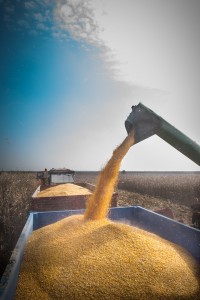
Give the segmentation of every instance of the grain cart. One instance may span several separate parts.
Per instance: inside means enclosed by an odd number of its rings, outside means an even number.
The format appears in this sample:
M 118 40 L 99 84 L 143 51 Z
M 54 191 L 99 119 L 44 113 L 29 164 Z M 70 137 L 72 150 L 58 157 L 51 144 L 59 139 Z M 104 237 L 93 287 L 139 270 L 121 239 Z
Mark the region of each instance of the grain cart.
M 95 185 L 85 182 L 79 182 L 75 184 L 74 180 L 75 172 L 69 169 L 53 169 L 48 170 L 48 182 L 45 182 L 44 178 L 44 171 L 37 172 L 37 178 L 41 183 L 36 190 L 32 196 L 31 203 L 31 211 L 43 212 L 46 211 L 57 211 L 74 209 L 82 209 L 86 207 L 86 203 L 88 198 L 92 193 L 95 189 Z M 112 198 L 111 207 L 117 207 L 117 194 L 118 193 L 114 192 Z
M 164 140 L 194 162 L 200 166 L 200 147 L 199 145 L 173 126 L 140 102 L 138 105 L 132 106 L 132 111 L 128 117 L 125 122 L 125 126 L 128 134 L 134 128 L 135 144 L 155 134 Z M 192 222 L 196 227 L 200 228 L 200 204 L 196 204 L 191 207 L 195 207 L 192 218 Z
M 109 211 L 109 218 L 118 222 L 128 222 L 129 225 L 138 227 L 151 232 L 165 239 L 183 247 L 192 254 L 192 256 L 200 262 L 200 231 L 196 229 L 183 224 L 138 206 L 134 206 L 132 207 L 121 207 L 111 208 Z M 66 210 L 64 211 L 38 212 L 30 213 L 29 217 L 19 238 L 6 269 L 0 281 L 0 300 L 14 300 L 20 267 L 23 257 L 24 250 L 27 240 L 33 231 L 43 227 L 47 225 L 52 224 L 68 216 L 76 214 L 82 214 L 85 210 Z

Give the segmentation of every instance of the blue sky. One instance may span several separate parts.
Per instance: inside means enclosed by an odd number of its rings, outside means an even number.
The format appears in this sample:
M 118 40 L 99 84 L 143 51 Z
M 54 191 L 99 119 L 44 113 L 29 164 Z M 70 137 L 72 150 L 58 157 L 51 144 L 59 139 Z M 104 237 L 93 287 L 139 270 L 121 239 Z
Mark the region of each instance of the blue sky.
M 194 1 L 169 1 L 169 5 L 162 1 L 151 0 L 149 7 L 145 1 L 114 1 L 48 0 L 44 1 L 0 0 L 0 48 L 1 54 L 0 71 L 1 77 L 0 86 L 1 110 L 0 133 L 0 168 L 4 170 L 36 170 L 55 167 L 65 167 L 77 170 L 100 170 L 111 155 L 113 150 L 126 136 L 124 122 L 131 110 L 131 106 L 142 102 L 200 144 L 199 127 L 199 53 L 200 43 L 199 32 L 200 26 L 199 19 L 200 6 Z M 199 170 L 199 167 L 157 137 L 153 137 L 131 148 L 122 165 L 122 169 L 131 170 Z M 167 159 L 158 155 L 162 152 Z M 167 23 L 170 15 L 171 23 Z
M 43 31 L 35 30 L 37 23 L 34 19 L 34 15 L 43 13 L 43 9 L 42 5 L 38 5 L 34 12 L 30 11 L 34 5 L 34 1 L 24 1 L 16 2 L 12 7 L 11 0 L 1 4 L 3 8 L 2 24 L 1 28 L 2 32 L 1 38 L 2 68 L 1 95 L 3 108 L 1 122 L 1 134 L 2 148 L 5 166 L 8 164 L 9 168 L 23 168 L 27 166 L 22 160 L 26 161 L 28 167 L 32 169 L 35 162 L 38 169 L 37 159 L 34 155 L 35 147 L 39 147 L 41 151 L 36 151 L 38 155 L 46 156 L 45 151 L 51 152 L 48 141 L 48 151 L 45 145 L 45 140 L 52 140 L 52 145 L 59 134 L 64 139 L 73 134 L 73 128 L 77 126 L 76 113 L 80 112 L 81 106 L 83 115 L 92 98 L 104 81 L 101 77 L 102 67 L 98 57 L 98 50 L 89 45 L 84 49 L 84 43 L 80 43 L 71 38 L 63 41 L 58 38 L 63 34 L 53 36 L 51 28 L 52 24 L 48 21 L 48 30 Z M 29 15 L 28 22 L 24 16 L 28 10 Z M 29 154 L 31 159 L 33 154 L 33 158 L 34 163 L 29 162 Z M 56 144 L 58 156 L 59 156 L 59 144 Z M 75 111 L 74 114 L 70 113 L 73 107 Z

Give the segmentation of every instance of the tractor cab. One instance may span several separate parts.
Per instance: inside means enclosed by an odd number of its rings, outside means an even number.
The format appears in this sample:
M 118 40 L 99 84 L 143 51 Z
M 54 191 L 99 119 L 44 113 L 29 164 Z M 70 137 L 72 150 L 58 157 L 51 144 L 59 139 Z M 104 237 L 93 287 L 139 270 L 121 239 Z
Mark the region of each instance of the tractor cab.
M 41 171 L 37 172 L 37 179 L 40 180 L 42 185 L 52 185 L 68 183 L 73 183 L 74 181 L 74 179 L 75 171 L 68 169 L 65 168 L 61 169 L 55 169 L 53 168 L 48 171 Z

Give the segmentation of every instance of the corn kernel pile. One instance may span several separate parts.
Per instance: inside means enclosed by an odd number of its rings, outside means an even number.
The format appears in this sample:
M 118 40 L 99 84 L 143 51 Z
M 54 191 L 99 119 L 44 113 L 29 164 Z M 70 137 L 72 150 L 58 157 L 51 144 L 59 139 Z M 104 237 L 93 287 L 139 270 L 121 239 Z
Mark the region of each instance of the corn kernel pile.
M 34 232 L 28 242 L 26 249 L 19 282 L 16 299 L 24 300 L 53 299 L 75 299 L 80 300 L 99 299 L 103 300 L 110 299 L 136 299 L 141 300 L 168 299 L 173 300 L 177 299 L 192 300 L 199 299 L 198 265 L 194 259 L 183 249 L 155 235 L 125 224 L 115 223 L 108 220 L 85 221 L 82 216 L 71 216 L 49 226 L 44 227 Z
M 44 190 L 39 192 L 37 195 L 37 197 L 43 197 L 56 196 L 60 196 L 77 195 L 90 195 L 91 193 L 91 191 L 89 189 L 82 187 L 81 186 L 69 183 L 64 183 L 66 184 L 61 184 L 54 186 L 48 188 Z
M 199 300 L 200 286 L 200 276 L 199 265 L 195 260 L 186 250 L 155 235 L 135 227 L 110 221 L 106 217 L 114 186 L 116 182 L 121 160 L 133 142 L 133 136 L 129 135 L 127 139 L 114 151 L 113 156 L 102 172 L 95 193 L 89 199 L 85 215 L 74 215 L 35 231 L 28 240 L 21 269 L 16 295 L 16 300 L 52 300 L 56 299 L 93 300 L 116 300 L 120 299 L 151 300 L 163 299 L 174 300 Z

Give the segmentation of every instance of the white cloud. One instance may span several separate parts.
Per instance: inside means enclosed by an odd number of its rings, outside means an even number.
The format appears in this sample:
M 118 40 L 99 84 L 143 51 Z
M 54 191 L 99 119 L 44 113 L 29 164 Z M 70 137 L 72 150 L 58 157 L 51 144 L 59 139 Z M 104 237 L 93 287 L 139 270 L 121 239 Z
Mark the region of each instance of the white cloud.
M 15 10 L 15 6 L 13 5 L 9 2 L 7 4 L 6 2 L 5 9 L 6 13 L 10 14 L 14 14 Z
M 101 44 L 98 36 L 99 28 L 95 21 L 93 11 L 90 6 L 90 1 L 74 0 L 60 0 L 56 2 L 55 13 L 55 18 L 59 27 L 63 30 L 67 30 L 73 39 L 79 40 L 83 40 L 91 44 Z
M 36 4 L 32 1 L 25 1 L 24 5 L 26 9 L 34 9 L 36 6 Z
M 56 31 L 52 33 L 53 37 L 54 37 L 61 41 L 67 40 L 67 34 L 62 32 L 60 32 Z
M 46 21 L 46 16 L 38 12 L 34 14 L 34 17 L 36 21 L 41 22 L 41 23 Z
M 19 26 L 24 28 L 29 29 L 30 27 L 29 23 L 25 20 L 20 20 L 17 22 Z
M 44 23 L 38 23 L 36 27 L 38 27 L 36 28 L 40 30 L 47 31 L 49 29 L 48 26 L 44 25 Z
M 34 26 L 34 31 L 38 30 L 38 35 L 40 31 L 47 31 L 51 32 L 53 37 L 60 39 L 61 37 L 67 40 L 69 36 L 73 39 L 97 46 L 103 46 L 99 37 L 99 33 L 100 29 L 95 20 L 93 9 L 91 7 L 91 0 L 57 0 L 59 1 L 51 0 L 41 1 L 37 0 L 33 1 L 30 0 L 23 3 L 25 9 L 20 16 L 19 20 L 19 15 L 15 14 L 13 19 L 14 23 L 19 25 L 18 29 L 22 31 L 22 28 L 26 29 L 30 28 Z M 12 2 L 8 1 L 4 3 L 4 8 L 7 16 L 14 14 L 15 10 L 15 6 L 10 3 Z M 8 17 L 5 21 L 9 22 L 10 18 Z M 17 0 L 16 5 L 21 5 Z M 16 30 L 13 23 L 13 28 L 10 29 Z M 60 32 L 55 34 L 55 30 L 56 31 Z
M 35 30 L 31 30 L 30 29 L 29 34 L 33 36 L 37 36 L 38 34 L 39 33 Z

